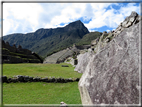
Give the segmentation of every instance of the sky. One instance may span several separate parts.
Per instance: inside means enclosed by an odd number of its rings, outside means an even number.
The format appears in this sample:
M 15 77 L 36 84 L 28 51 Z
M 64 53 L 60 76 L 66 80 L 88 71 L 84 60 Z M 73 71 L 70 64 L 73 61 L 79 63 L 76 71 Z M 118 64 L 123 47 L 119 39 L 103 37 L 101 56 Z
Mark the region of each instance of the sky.
M 28 3 L 24 2 L 26 3 L 3 3 L 3 13 L 2 17 L 3 23 L 3 34 L 4 36 L 9 34 L 16 33 L 22 33 L 26 34 L 27 33 L 34 32 L 39 29 L 42 28 L 46 29 L 51 28 L 63 27 L 70 23 L 75 21 L 77 20 L 81 20 L 88 29 L 90 32 L 97 31 L 101 32 L 106 31 L 108 32 L 117 28 L 117 27 L 126 17 L 130 15 L 132 11 L 136 11 L 139 15 L 140 13 L 140 4 L 138 3 Z

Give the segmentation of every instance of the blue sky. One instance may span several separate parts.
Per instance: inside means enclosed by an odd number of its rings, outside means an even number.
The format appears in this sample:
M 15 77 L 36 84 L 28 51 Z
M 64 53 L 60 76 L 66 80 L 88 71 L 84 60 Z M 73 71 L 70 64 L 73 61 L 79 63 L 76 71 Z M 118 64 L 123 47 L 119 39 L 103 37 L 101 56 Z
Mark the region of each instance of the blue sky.
M 130 15 L 132 11 L 136 11 L 139 15 L 140 13 L 140 4 L 138 3 L 28 3 L 24 2 L 26 3 L 3 3 L 3 35 L 6 35 L 14 33 L 27 33 L 36 31 L 37 29 L 44 28 L 50 28 L 63 27 L 71 22 L 78 20 L 81 20 L 84 24 L 89 30 L 90 32 L 94 31 L 98 31 L 102 32 L 105 31 L 109 31 L 115 29 L 126 17 Z

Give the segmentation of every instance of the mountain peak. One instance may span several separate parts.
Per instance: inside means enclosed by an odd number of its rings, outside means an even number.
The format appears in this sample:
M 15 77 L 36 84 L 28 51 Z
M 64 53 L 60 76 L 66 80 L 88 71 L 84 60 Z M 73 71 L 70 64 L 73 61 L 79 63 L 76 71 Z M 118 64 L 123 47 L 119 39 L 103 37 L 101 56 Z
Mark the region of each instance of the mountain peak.
M 85 25 L 79 20 L 72 22 L 67 25 L 68 26 L 73 26 L 75 27 L 80 26 L 78 25 L 83 26 Z M 76 25 L 77 25 L 78 26 L 76 26 Z
M 85 32 L 89 33 L 89 31 L 88 30 L 80 20 L 78 20 L 73 22 L 72 22 L 65 26 L 65 30 L 66 30 L 70 31 L 76 29 L 84 29 Z

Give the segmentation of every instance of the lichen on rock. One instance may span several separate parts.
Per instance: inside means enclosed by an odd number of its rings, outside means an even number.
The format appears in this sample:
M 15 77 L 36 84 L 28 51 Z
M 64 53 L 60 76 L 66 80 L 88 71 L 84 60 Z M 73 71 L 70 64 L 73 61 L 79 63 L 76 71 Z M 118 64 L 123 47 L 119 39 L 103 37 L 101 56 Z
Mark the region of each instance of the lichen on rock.
M 88 58 L 89 59 L 84 68 L 81 66 L 79 67 L 77 64 L 78 68 L 79 69 L 83 68 L 84 71 L 84 72 L 79 82 L 79 87 L 82 103 L 83 104 L 140 104 L 139 99 L 140 95 L 139 94 L 141 90 L 136 87 L 140 87 L 139 75 L 140 75 L 139 71 L 140 61 L 140 42 L 139 38 L 141 33 L 139 28 L 141 23 L 141 19 L 137 20 L 137 18 L 141 16 L 135 15 L 133 11 L 132 14 L 126 19 L 128 20 L 129 18 L 129 21 L 124 24 L 128 24 L 131 20 L 132 24 L 118 33 L 116 28 L 115 32 L 114 30 L 115 37 L 101 48 L 100 49 L 96 54 L 91 54 Z M 135 20 L 138 22 L 134 24 Z M 81 55 L 86 59 L 87 59 L 85 56 Z M 134 16 L 134 19 L 131 18 Z M 89 53 L 85 53 L 87 55 Z M 83 63 L 83 59 L 80 61 L 82 61 Z M 80 63 L 78 60 L 78 64 Z M 125 19 L 124 22 L 126 21 Z

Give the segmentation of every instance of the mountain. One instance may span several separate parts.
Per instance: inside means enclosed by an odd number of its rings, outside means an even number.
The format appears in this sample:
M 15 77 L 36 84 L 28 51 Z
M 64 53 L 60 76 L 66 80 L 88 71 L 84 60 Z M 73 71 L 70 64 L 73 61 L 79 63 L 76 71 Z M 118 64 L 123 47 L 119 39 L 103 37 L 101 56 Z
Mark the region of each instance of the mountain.
M 89 33 L 89 31 L 88 30 L 80 20 L 73 22 L 69 24 L 64 27 L 61 27 L 52 29 L 45 29 L 41 28 L 34 32 L 25 34 L 17 33 L 4 36 L 3 35 L 3 40 L 7 42 L 12 46 L 14 43 L 16 46 L 21 45 L 23 48 L 28 49 L 44 57 L 48 55 L 56 52 L 60 50 L 62 50 L 73 45 L 73 44 L 78 42 L 82 39 L 85 34 Z
M 99 32 L 95 31 L 97 32 L 91 32 L 83 36 L 83 38 L 77 43 L 75 44 L 78 45 L 90 45 L 92 40 L 94 40 L 100 37 L 102 34 L 103 33 Z

